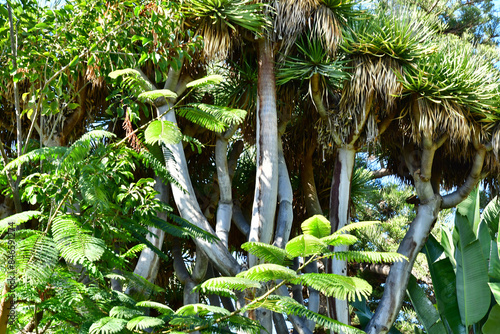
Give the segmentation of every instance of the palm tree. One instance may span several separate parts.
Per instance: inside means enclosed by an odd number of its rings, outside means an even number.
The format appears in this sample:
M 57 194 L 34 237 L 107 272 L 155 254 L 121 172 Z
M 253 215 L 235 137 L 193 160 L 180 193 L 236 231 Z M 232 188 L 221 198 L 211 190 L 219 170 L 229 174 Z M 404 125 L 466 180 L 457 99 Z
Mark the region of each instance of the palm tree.
M 424 244 L 440 210 L 453 207 L 464 200 L 481 179 L 488 173 L 497 173 L 499 166 L 496 156 L 498 147 L 495 139 L 498 134 L 498 103 L 499 75 L 498 70 L 469 44 L 451 37 L 446 37 L 435 40 L 440 44 L 437 52 L 421 60 L 416 68 L 406 70 L 401 79 L 404 89 L 403 94 L 407 102 L 406 113 L 398 124 L 393 124 L 388 132 L 388 138 L 403 138 L 403 142 L 381 142 L 384 147 L 400 147 L 391 154 L 391 163 L 394 168 L 394 158 L 396 154 L 403 155 L 408 172 L 405 176 L 412 179 L 417 193 L 419 202 L 417 214 L 399 248 L 398 252 L 408 257 L 409 261 L 401 264 L 394 264 L 387 280 L 384 294 L 377 310 L 366 329 L 367 333 L 386 333 L 400 309 L 411 269 L 417 254 Z M 443 184 L 447 190 L 457 188 L 453 191 L 441 196 L 440 188 Z

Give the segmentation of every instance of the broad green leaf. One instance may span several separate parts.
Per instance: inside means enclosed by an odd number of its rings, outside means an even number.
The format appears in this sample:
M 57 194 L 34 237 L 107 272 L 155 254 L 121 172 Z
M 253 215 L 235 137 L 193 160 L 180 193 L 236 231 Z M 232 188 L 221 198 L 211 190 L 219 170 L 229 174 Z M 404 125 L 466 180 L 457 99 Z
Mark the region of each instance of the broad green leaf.
M 213 84 L 219 84 L 224 79 L 223 76 L 219 75 L 210 75 L 205 77 L 189 82 L 186 86 L 187 88 L 198 87 Z
M 479 208 L 479 191 L 477 185 L 466 199 L 460 203 L 457 207 L 457 213 L 461 215 L 466 217 L 468 221 L 471 226 L 473 233 L 477 234 L 477 229 L 480 221 Z
M 445 334 L 446 330 L 443 323 L 437 310 L 431 302 L 427 297 L 425 293 L 420 286 L 418 286 L 415 276 L 411 275 L 407 288 L 407 292 L 409 297 L 416 312 L 421 322 L 424 326 L 428 334 Z
M 181 141 L 182 137 L 180 130 L 177 125 L 172 122 L 168 121 L 161 121 L 157 120 L 159 121 L 154 121 L 149 125 L 145 131 L 145 140 L 147 144 L 154 144 L 160 142 L 166 145 L 175 144 Z
M 138 95 L 138 99 L 142 101 L 149 101 L 151 102 L 161 97 L 167 98 L 171 98 L 175 99 L 178 97 L 177 94 L 167 89 L 163 89 L 161 90 L 155 90 L 144 92 Z
M 487 224 L 483 221 L 482 220 L 479 224 L 477 233 L 480 244 L 483 251 L 483 254 L 488 264 L 490 258 L 491 236 L 488 229 Z
M 318 238 L 311 235 L 305 234 L 294 238 L 287 243 L 285 248 L 287 253 L 293 258 L 300 256 L 304 257 L 322 253 L 328 250 L 328 246 Z
M 441 232 L 441 245 L 446 255 L 450 260 L 453 266 L 453 268 L 456 268 L 456 261 L 454 257 L 455 251 L 455 246 L 454 246 L 452 233 L 448 230 L 446 229 L 442 229 Z
M 479 241 L 476 240 L 457 251 L 457 270 L 456 274 L 457 278 L 457 296 L 462 323 L 467 326 L 475 323 L 481 320 L 488 311 L 490 303 L 490 292 L 488 286 L 488 277 L 487 264 L 482 251 Z
M 286 267 L 280 265 L 272 264 L 261 264 L 253 267 L 245 271 L 239 273 L 236 277 L 240 277 L 245 278 L 256 281 L 268 281 L 280 279 L 285 280 L 290 280 L 298 277 L 297 276 L 296 272 Z
M 454 269 L 449 259 L 445 258 L 440 260 L 435 256 L 440 252 L 431 251 L 431 248 L 435 248 L 439 249 L 439 245 L 431 234 L 423 250 L 426 255 L 435 293 L 439 312 L 442 320 L 446 325 L 452 329 L 453 334 L 466 334 L 465 328 L 461 323 L 460 313 L 458 304 L 456 288 L 456 277 Z M 433 246 L 429 244 L 430 242 L 434 244 Z
M 489 282 L 488 284 L 493 295 L 498 305 L 499 303 L 500 305 L 500 283 L 495 283 Z
M 78 61 L 79 60 L 79 56 L 75 56 L 71 62 L 70 61 L 69 67 L 71 67 L 75 65 Z
M 496 334 L 499 332 L 500 328 L 500 305 L 496 304 L 495 304 L 491 310 L 487 320 L 485 323 L 482 328 L 483 334 Z
M 492 240 L 491 243 L 490 259 L 489 263 L 488 274 L 490 278 L 490 282 L 500 282 L 500 258 L 498 252 L 498 248 L 496 240 Z
M 322 238 L 331 235 L 331 225 L 328 219 L 321 215 L 314 215 L 304 221 L 301 225 L 302 230 L 304 234 L 312 235 L 317 238 Z
M 491 200 L 484 209 L 482 213 L 482 219 L 488 226 L 490 230 L 491 235 L 494 236 L 498 231 L 499 222 L 500 216 L 500 203 L 498 198 L 497 196 Z

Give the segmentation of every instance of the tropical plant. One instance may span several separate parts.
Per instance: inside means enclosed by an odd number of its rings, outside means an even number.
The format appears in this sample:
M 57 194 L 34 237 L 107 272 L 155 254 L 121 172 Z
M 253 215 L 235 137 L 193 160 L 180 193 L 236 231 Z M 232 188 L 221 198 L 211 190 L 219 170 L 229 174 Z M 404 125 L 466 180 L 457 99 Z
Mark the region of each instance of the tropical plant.
M 242 315 L 246 312 L 250 313 L 259 307 L 275 312 L 305 317 L 315 322 L 317 326 L 324 327 L 333 331 L 341 331 L 345 333 L 362 333 L 362 331 L 316 313 L 289 297 L 287 293 L 281 295 L 280 288 L 288 284 L 302 284 L 318 290 L 328 296 L 352 300 L 356 298 L 367 297 L 371 292 L 371 286 L 359 278 L 323 273 L 301 273 L 309 263 L 332 257 L 336 257 L 354 261 L 383 262 L 403 261 L 403 257 L 396 253 L 382 252 L 331 252 L 328 246 L 355 243 L 358 239 L 347 232 L 373 226 L 373 222 L 354 223 L 332 234 L 330 224 L 325 217 L 317 215 L 305 220 L 301 225 L 304 234 L 298 236 L 290 240 L 283 249 L 275 246 L 257 242 L 248 242 L 242 245 L 243 249 L 262 259 L 265 263 L 257 265 L 239 273 L 236 277 L 221 277 L 208 279 L 194 289 L 204 294 L 214 294 L 231 298 L 236 302 L 244 294 L 249 301 L 232 312 L 216 306 L 200 304 L 186 305 L 175 311 L 165 305 L 148 301 L 138 303 L 135 308 L 117 308 L 110 311 L 109 316 L 98 321 L 90 329 L 91 333 L 117 332 L 125 328 L 132 330 L 144 330 L 148 326 L 167 333 L 200 331 L 202 333 L 220 332 L 225 327 L 234 330 L 240 329 L 252 333 L 259 333 L 262 328 L 257 320 L 250 315 L 250 320 Z M 145 306 L 157 308 L 161 314 L 156 317 L 137 316 L 140 307 Z M 298 257 L 305 260 L 296 271 L 288 268 L 293 259 Z M 254 294 L 263 287 L 267 290 L 262 296 Z

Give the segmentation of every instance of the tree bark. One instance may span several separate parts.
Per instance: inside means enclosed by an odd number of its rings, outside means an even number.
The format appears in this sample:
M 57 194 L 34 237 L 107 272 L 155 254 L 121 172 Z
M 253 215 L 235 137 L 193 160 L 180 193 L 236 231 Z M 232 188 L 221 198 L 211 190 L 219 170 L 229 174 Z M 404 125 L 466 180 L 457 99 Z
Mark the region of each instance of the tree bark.
M 292 205 L 293 197 L 293 192 L 288 171 L 284 157 L 283 152 L 281 139 L 278 140 L 279 145 L 278 150 L 278 198 L 279 206 L 276 231 L 274 241 L 274 245 L 281 248 L 284 248 L 289 239 L 293 221 L 293 209 Z
M 7 297 L 7 295 L 10 291 L 10 286 L 5 281 L 4 286 L 2 293 L 2 297 L 0 305 L 0 334 L 5 334 L 7 330 L 7 326 L 9 319 L 9 315 L 11 307 L 12 299 L 12 297 Z
M 216 234 L 225 246 L 228 247 L 228 238 L 231 225 L 232 211 L 233 208 L 231 180 L 229 174 L 227 155 L 227 149 L 228 141 L 225 137 L 219 136 L 216 141 L 215 154 L 215 158 L 220 196 L 218 204 L 216 219 Z
M 332 179 L 332 183 L 330 197 L 330 215 L 331 229 L 332 233 L 345 226 L 349 220 L 349 207 L 352 176 L 356 151 L 352 146 L 345 146 L 338 148 Z M 347 300 L 342 300 L 331 298 L 328 298 L 328 308 L 330 317 L 339 321 L 345 324 L 349 324 L 349 312 Z M 327 272 L 347 276 L 347 262 L 343 260 L 332 259 L 327 261 Z M 348 251 L 348 246 L 339 246 L 332 249 L 335 251 Z
M 278 179 L 278 143 L 276 101 L 274 66 L 274 57 L 271 42 L 265 39 L 260 39 L 258 47 L 258 84 L 257 127 L 257 136 L 256 141 L 257 151 L 256 182 L 249 241 L 257 241 L 267 243 L 271 242 L 273 234 L 277 199 Z M 249 256 L 249 265 L 251 267 L 258 263 L 254 256 Z

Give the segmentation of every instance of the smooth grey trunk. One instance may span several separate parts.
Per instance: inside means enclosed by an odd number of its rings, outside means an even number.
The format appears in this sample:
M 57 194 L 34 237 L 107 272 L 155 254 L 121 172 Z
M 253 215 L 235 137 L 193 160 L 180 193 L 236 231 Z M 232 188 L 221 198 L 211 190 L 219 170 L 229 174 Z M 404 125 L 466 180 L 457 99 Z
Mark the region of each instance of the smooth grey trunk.
M 261 39 L 258 44 L 258 83 L 257 92 L 258 96 L 257 103 L 257 132 L 256 137 L 257 154 L 255 194 L 253 204 L 249 241 L 256 241 L 266 243 L 271 243 L 273 236 L 278 187 L 278 139 L 274 63 L 274 55 L 272 46 L 270 41 L 266 39 Z M 259 263 L 257 258 L 249 254 L 249 266 L 252 267 Z
M 289 240 L 289 238 L 293 222 L 293 209 L 292 205 L 293 199 L 293 192 L 288 171 L 284 157 L 281 139 L 278 139 L 278 201 L 279 205 L 277 223 L 274 241 L 274 245 L 283 249 Z
M 349 207 L 350 201 L 351 183 L 356 151 L 352 146 L 346 146 L 338 148 L 332 179 L 330 198 L 330 218 L 332 233 L 345 226 L 349 220 Z M 347 300 L 341 300 L 329 297 L 328 300 L 328 308 L 330 317 L 339 321 L 345 324 L 349 324 L 349 310 Z M 343 260 L 332 259 L 326 261 L 327 265 L 327 272 L 347 276 L 347 261 Z M 348 246 L 338 246 L 333 249 L 335 251 L 348 251 Z
M 215 158 L 220 196 L 218 204 L 216 219 L 216 234 L 225 246 L 228 247 L 228 238 L 231 225 L 231 221 L 233 208 L 231 179 L 229 173 L 227 157 L 227 153 L 228 139 L 221 136 L 217 137 L 215 151 Z
M 215 234 L 215 232 L 210 225 L 201 211 L 192 186 L 182 143 L 167 145 L 164 149 L 168 151 L 174 157 L 165 164 L 169 172 L 179 183 L 183 189 L 179 189 L 176 185 L 172 185 L 172 194 L 178 209 L 182 217 L 192 223 L 210 233 Z M 232 276 L 236 275 L 240 270 L 240 266 L 221 241 L 211 242 L 196 238 L 195 242 L 223 275 Z M 169 121 L 177 125 L 174 111 L 171 111 L 162 117 L 162 121 Z M 168 103 L 158 107 L 158 116 L 171 108 L 172 104 Z
M 159 270 L 160 262 L 159 256 L 152 250 L 148 247 L 141 251 L 139 258 L 134 270 L 134 274 L 141 276 L 151 283 L 155 282 Z M 147 235 L 146 239 L 150 242 L 157 248 L 161 250 L 165 236 L 165 232 L 158 228 L 149 226 L 148 231 L 152 233 Z M 156 176 L 154 189 L 159 193 L 155 196 L 164 203 L 168 203 L 169 199 L 169 190 L 168 186 L 164 184 L 160 178 Z M 165 212 L 157 212 L 158 218 L 165 220 L 167 220 L 167 216 Z M 134 288 L 135 292 L 142 294 L 144 290 L 139 291 L 135 286 Z M 132 292 L 130 288 L 127 288 L 126 293 L 129 294 Z
M 437 195 L 428 202 L 419 206 L 416 218 L 412 222 L 408 231 L 398 249 L 398 253 L 406 256 L 408 260 L 397 262 L 392 265 L 391 269 L 384 288 L 384 293 L 377 309 L 374 315 L 368 324 L 366 330 L 367 334 L 383 333 L 387 333 L 390 329 L 397 316 L 402 305 L 406 289 L 413 265 L 418 253 L 425 243 L 439 212 L 441 205 L 441 197 Z
M 250 226 L 247 221 L 243 213 L 239 204 L 239 202 L 233 204 L 232 220 L 233 222 L 243 235 L 248 239 L 248 238 L 250 231 Z
M 319 310 L 320 298 L 319 291 L 309 287 L 308 288 L 309 295 L 308 300 L 308 309 L 312 311 L 317 313 Z M 316 262 L 312 262 L 305 267 L 305 272 L 308 273 L 318 273 L 318 263 Z M 314 331 L 315 326 L 315 322 L 311 320 L 307 320 L 307 327 L 312 331 Z

